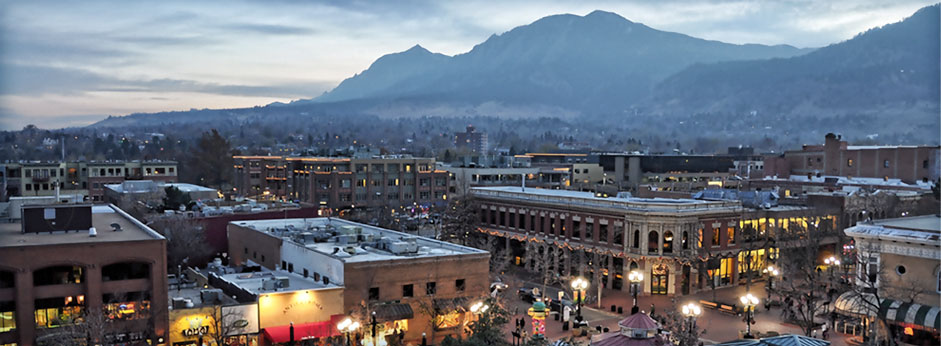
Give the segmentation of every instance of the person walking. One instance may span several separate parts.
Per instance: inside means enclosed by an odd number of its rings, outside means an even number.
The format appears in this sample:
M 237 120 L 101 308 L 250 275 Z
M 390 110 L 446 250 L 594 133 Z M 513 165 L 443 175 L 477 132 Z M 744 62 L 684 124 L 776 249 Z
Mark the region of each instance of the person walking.
M 828 335 L 829 337 L 828 330 L 829 332 L 828 326 L 825 322 L 821 327 L 822 331 L 821 335 L 824 340 L 828 340 Z

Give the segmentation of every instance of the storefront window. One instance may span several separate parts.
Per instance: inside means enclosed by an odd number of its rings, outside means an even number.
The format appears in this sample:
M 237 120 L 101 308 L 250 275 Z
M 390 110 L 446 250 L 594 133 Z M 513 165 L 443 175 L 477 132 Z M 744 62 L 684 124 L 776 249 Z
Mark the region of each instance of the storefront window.
M 34 314 L 37 328 L 52 328 L 70 324 L 79 320 L 82 315 L 84 308 L 84 297 L 78 298 L 70 296 L 71 297 L 63 297 L 39 299 L 35 300 L 35 308 Z
M 103 311 L 110 319 L 121 320 L 130 320 L 145 319 L 150 317 L 150 301 L 148 292 L 130 292 L 123 294 L 107 294 L 103 295 Z
M 16 323 L 14 311 L 15 311 L 15 302 L 11 301 L 4 302 L 0 302 L 0 333 L 5 332 L 16 329 Z
M 463 313 L 462 313 L 455 309 L 455 310 L 435 316 L 435 326 L 436 330 L 440 330 L 458 327 L 461 323 Z

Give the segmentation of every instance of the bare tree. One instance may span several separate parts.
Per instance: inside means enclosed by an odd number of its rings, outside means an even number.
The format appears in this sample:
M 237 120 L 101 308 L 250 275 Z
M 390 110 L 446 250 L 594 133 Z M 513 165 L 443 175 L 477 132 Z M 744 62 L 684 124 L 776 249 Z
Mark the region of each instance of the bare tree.
M 459 197 L 451 200 L 442 218 L 442 230 L 441 239 L 451 242 L 463 245 L 467 245 L 467 241 L 474 233 L 478 232 L 479 222 L 479 208 L 477 203 L 470 195 L 465 193 Z
M 787 229 L 780 229 L 777 235 L 777 242 L 782 260 L 780 264 L 782 275 L 782 279 L 778 281 L 773 292 L 778 293 L 786 302 L 784 308 L 787 316 L 794 320 L 802 329 L 805 334 L 810 337 L 816 326 L 815 317 L 822 312 L 827 298 L 826 294 L 827 282 L 827 276 L 821 271 L 818 259 L 822 242 L 825 238 L 833 233 L 833 225 L 830 221 L 822 222 L 818 219 L 805 227 L 793 224 Z
M 173 269 L 181 266 L 194 265 L 205 261 L 211 256 L 212 252 L 207 240 L 202 226 L 196 221 L 180 216 L 156 217 L 150 224 L 151 228 L 167 238 L 167 264 L 169 269 Z
M 679 312 L 678 307 L 674 304 L 673 309 L 669 309 L 667 313 L 661 316 L 660 321 L 664 330 L 671 331 L 670 337 L 673 342 L 679 345 L 698 345 L 702 336 L 706 334 L 706 330 L 699 328 L 695 321 L 683 315 Z
M 229 306 L 213 306 L 208 316 L 210 320 L 211 326 L 206 336 L 215 341 L 217 345 L 223 345 L 227 337 L 232 335 L 245 334 L 240 332 L 250 323 L 246 320 L 246 316 L 238 309 L 239 305 L 233 305 Z

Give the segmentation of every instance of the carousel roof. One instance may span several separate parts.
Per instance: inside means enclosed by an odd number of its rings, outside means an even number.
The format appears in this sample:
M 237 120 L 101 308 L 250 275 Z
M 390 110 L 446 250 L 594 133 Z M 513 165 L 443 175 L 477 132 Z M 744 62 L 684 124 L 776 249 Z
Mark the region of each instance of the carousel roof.
M 645 313 L 636 313 L 622 320 L 618 323 L 621 327 L 633 329 L 655 329 L 659 328 L 659 324 Z

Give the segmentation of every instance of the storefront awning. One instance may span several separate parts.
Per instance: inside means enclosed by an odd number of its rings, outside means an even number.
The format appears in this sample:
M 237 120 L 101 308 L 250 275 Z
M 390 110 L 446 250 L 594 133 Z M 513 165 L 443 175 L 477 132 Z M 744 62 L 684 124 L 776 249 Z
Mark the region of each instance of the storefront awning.
M 334 336 L 341 335 L 336 327 L 338 323 L 343 317 L 343 315 L 333 315 L 329 321 L 315 322 L 294 325 L 294 341 Z M 270 341 L 276 343 L 285 343 L 291 341 L 291 325 L 284 326 L 264 327 L 264 336 Z
M 838 312 L 847 315 L 859 317 L 871 316 L 875 316 L 880 305 L 875 296 L 868 293 L 859 293 L 851 291 L 848 291 L 839 296 L 836 300 L 834 306 Z
M 450 311 L 458 309 L 462 307 L 466 307 L 467 303 L 467 298 L 463 297 L 456 297 L 458 298 L 442 299 L 434 299 L 433 304 L 434 309 L 440 311 Z
M 925 305 L 901 302 L 893 300 L 885 299 L 880 306 L 879 313 L 879 317 L 884 318 L 889 321 L 912 324 L 936 330 L 941 330 L 941 310 L 937 307 Z
M 373 307 L 373 310 L 376 314 L 376 318 L 377 322 L 385 322 L 413 318 L 414 314 L 412 307 L 408 304 L 403 304 L 399 303 L 397 304 L 383 304 Z

